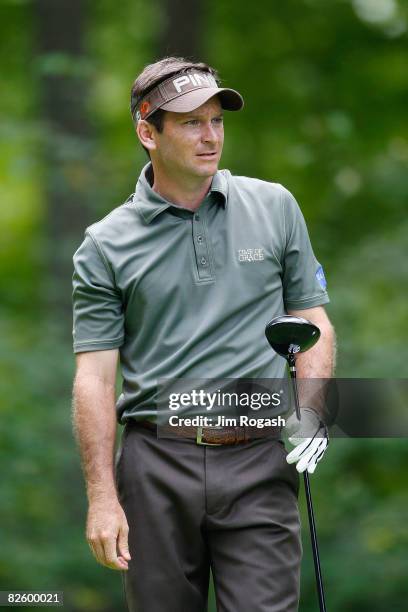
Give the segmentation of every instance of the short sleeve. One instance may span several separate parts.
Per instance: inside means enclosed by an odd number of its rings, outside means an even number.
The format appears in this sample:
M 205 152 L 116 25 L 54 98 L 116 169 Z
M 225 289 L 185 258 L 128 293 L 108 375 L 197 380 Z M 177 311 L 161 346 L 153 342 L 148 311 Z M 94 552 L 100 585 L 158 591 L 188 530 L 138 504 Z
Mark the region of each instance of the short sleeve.
M 112 272 L 109 267 L 98 244 L 87 231 L 83 242 L 73 257 L 74 268 L 73 281 L 73 349 L 75 353 L 116 348 L 123 344 L 124 336 L 124 318 L 123 307 L 120 293 L 115 286 Z
M 316 258 L 313 251 L 305 221 L 298 204 L 290 192 L 285 189 L 282 196 L 286 243 L 283 258 L 283 284 L 284 302 L 286 310 L 299 310 L 325 304 L 330 301 L 326 288 L 326 282 L 322 266 Z

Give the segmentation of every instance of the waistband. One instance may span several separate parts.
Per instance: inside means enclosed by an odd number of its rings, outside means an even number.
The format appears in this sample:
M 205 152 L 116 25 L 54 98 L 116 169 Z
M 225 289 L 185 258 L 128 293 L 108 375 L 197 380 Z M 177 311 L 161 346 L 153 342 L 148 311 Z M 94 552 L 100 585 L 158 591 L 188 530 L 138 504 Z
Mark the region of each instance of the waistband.
M 235 426 L 225 427 L 210 426 L 206 427 L 180 426 L 173 426 L 168 425 L 158 426 L 154 423 L 146 420 L 141 420 L 129 419 L 126 423 L 127 429 L 136 428 L 144 428 L 156 433 L 159 438 L 161 436 L 166 437 L 190 439 L 200 445 L 214 446 L 231 445 L 235 445 L 248 442 L 252 440 L 270 437 L 277 439 L 281 439 L 281 427 L 276 426 L 258 427 Z

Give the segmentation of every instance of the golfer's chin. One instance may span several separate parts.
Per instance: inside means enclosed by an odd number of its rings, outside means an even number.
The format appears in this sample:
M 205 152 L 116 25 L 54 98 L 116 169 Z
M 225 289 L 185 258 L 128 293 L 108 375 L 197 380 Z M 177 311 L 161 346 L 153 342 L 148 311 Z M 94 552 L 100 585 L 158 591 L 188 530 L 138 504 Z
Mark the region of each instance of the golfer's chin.
M 194 167 L 198 176 L 212 176 L 218 171 L 218 167 L 220 159 L 218 155 L 212 156 L 214 157 L 196 156 L 194 163 Z

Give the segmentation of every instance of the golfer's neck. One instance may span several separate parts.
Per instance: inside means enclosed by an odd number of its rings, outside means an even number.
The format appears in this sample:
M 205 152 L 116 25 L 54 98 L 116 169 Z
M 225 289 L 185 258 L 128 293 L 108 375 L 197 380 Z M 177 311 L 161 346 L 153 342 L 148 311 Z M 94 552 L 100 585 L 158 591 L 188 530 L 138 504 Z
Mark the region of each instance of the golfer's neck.
M 195 210 L 199 207 L 209 190 L 212 180 L 212 176 L 208 177 L 184 177 L 171 176 L 155 169 L 154 174 L 154 182 L 152 187 L 154 191 L 158 193 L 167 200 L 177 205 L 191 210 Z

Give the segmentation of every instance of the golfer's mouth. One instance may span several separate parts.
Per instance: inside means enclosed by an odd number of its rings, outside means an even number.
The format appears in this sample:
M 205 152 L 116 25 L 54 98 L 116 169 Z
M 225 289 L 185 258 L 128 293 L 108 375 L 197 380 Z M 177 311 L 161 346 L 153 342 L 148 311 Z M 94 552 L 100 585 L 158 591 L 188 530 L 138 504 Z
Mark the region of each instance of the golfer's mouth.
M 217 156 L 217 152 L 213 152 L 209 153 L 198 154 L 196 155 L 202 158 L 211 159 L 212 159 L 216 157 Z

